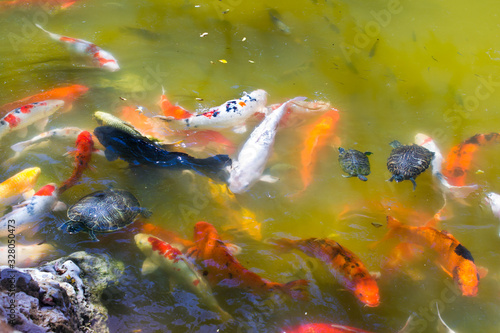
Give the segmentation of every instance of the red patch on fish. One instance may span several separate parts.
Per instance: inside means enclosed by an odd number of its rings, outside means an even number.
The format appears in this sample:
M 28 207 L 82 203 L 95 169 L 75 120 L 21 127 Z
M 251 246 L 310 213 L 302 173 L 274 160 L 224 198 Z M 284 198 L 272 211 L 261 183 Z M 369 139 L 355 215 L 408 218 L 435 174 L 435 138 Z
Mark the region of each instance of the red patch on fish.
M 183 254 L 179 251 L 179 250 L 173 247 L 169 244 L 158 239 L 153 237 L 148 237 L 148 241 L 152 246 L 152 250 L 157 252 L 161 255 L 168 259 L 174 261 L 172 262 L 176 263 L 179 261 L 178 256 Z
M 32 104 L 28 104 L 30 105 L 26 105 L 19 108 L 21 112 L 27 114 L 25 113 L 30 113 L 32 108 L 35 106 Z M 42 103 L 41 105 L 43 105 Z M 45 104 L 46 106 L 46 103 Z
M 55 186 L 49 184 L 42 187 L 39 191 L 34 194 L 34 196 L 51 196 L 54 192 L 56 188 Z
M 60 41 L 65 42 L 73 43 L 77 42 L 77 39 L 69 37 L 63 36 L 60 39 Z
M 211 119 L 213 115 L 216 111 L 215 110 L 213 111 L 209 111 L 205 113 L 201 114 L 204 116 L 210 119 Z
M 195 286 L 199 286 L 198 285 L 200 282 L 200 280 L 198 279 L 194 281 L 193 280 L 193 285 Z
M 3 120 L 9 123 L 9 127 L 12 128 L 16 127 L 21 121 L 21 119 L 17 117 L 12 114 L 8 114 Z

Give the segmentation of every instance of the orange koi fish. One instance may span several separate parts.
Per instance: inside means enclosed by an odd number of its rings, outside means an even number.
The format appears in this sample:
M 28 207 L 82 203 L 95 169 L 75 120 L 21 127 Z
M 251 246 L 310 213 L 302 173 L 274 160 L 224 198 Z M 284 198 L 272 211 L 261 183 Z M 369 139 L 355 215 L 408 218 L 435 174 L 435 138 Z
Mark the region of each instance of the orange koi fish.
M 65 191 L 76 184 L 82 176 L 83 172 L 89 165 L 91 158 L 92 152 L 97 151 L 94 147 L 94 143 L 91 134 L 87 131 L 82 131 L 78 136 L 76 142 L 76 151 L 69 153 L 75 155 L 74 169 L 72 174 L 67 180 L 63 182 L 59 189 L 59 195 Z
M 36 1 L 30 0 L 11 0 L 9 1 L 0 1 L 0 9 L 6 9 L 13 8 L 21 6 L 29 6 L 38 5 L 43 6 L 54 7 L 60 9 L 64 9 L 68 8 L 79 0 L 34 0 Z
M 88 56 L 92 59 L 94 66 L 113 72 L 114 72 L 120 69 L 116 59 L 108 52 L 102 49 L 96 45 L 90 42 L 80 39 L 64 36 L 49 32 L 37 24 L 35 24 L 37 27 L 46 33 L 53 39 L 57 41 L 63 42 L 67 47 L 77 53 Z
M 192 247 L 196 244 L 194 242 L 186 239 L 181 238 L 178 234 L 174 232 L 153 224 L 151 223 L 145 223 L 140 226 L 140 232 L 146 234 L 150 234 L 155 236 L 161 239 L 182 251 Z
M 162 95 L 161 95 L 159 104 L 164 115 L 164 116 L 169 117 L 173 117 L 173 119 L 186 119 L 192 116 L 192 113 L 181 107 L 177 105 L 173 105 L 166 97 L 164 89 L 163 90 Z
M 500 133 L 493 132 L 488 134 L 477 134 L 467 139 L 458 145 L 452 148 L 444 163 L 443 170 L 443 174 L 451 185 L 456 186 L 466 186 L 466 178 L 469 171 L 474 154 L 481 146 L 485 146 L 491 144 L 500 143 Z
M 296 280 L 285 284 L 269 281 L 244 267 L 230 252 L 219 236 L 214 226 L 206 222 L 199 222 L 195 225 L 194 232 L 194 240 L 196 245 L 192 248 L 188 250 L 188 256 L 193 257 L 199 261 L 203 269 L 203 275 L 212 286 L 217 284 L 245 289 L 259 295 L 264 295 L 276 290 L 288 295 L 295 299 L 304 300 L 308 298 L 308 294 L 306 290 L 308 284 L 308 280 Z
M 309 323 L 307 324 L 303 324 L 298 326 L 286 328 L 282 329 L 282 333 L 371 333 L 371 332 L 356 328 L 341 325 L 325 323 Z
M 359 257 L 335 241 L 330 239 L 323 239 L 313 238 L 297 240 L 283 239 L 270 240 L 285 250 L 298 249 L 310 256 L 321 260 L 328 268 L 331 274 L 335 276 L 340 283 L 364 304 L 371 307 L 377 307 L 380 303 L 379 290 L 376 282 L 359 258 Z
M 37 167 L 27 168 L 11 177 L 6 180 L 0 184 L 0 207 L 10 205 L 16 202 L 22 195 L 26 194 L 32 196 L 34 192 L 33 188 L 38 179 L 41 172 L 41 169 Z
M 339 111 L 333 108 L 321 116 L 316 123 L 313 124 L 307 131 L 306 139 L 304 142 L 304 146 L 301 152 L 301 162 L 302 166 L 301 175 L 302 181 L 304 186 L 302 190 L 303 191 L 310 185 L 313 179 L 312 173 L 316 164 L 316 160 L 319 149 L 324 146 L 329 137 L 333 134 L 336 125 L 339 119 Z
M 418 245 L 431 249 L 438 255 L 437 261 L 439 265 L 446 273 L 452 277 L 464 296 L 476 296 L 478 292 L 478 288 L 480 276 L 471 253 L 457 240 L 449 233 L 445 231 L 440 231 L 432 227 L 423 226 L 421 227 L 415 227 L 404 225 L 392 217 L 387 215 L 387 225 L 390 230 L 383 239 L 382 241 L 392 237 L 398 237 L 401 241 Z
M 43 101 L 48 100 L 63 100 L 65 104 L 61 110 L 64 112 L 70 110 L 74 101 L 82 95 L 86 93 L 89 88 L 85 86 L 81 85 L 73 85 L 57 88 L 21 99 L 17 101 L 6 104 L 0 107 L 0 116 L 4 115 L 8 112 L 14 109 L 21 107 L 25 105 Z

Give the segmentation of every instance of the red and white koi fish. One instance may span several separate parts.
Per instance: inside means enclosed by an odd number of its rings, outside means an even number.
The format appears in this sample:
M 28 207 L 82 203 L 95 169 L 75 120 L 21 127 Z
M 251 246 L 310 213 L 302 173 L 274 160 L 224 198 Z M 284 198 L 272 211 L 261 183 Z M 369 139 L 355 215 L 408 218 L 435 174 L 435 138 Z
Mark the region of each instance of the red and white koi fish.
M 11 177 L 6 180 L 0 184 L 0 207 L 10 205 L 17 202 L 23 194 L 27 198 L 28 196 L 32 196 L 34 192 L 33 188 L 36 183 L 41 172 L 41 169 L 37 167 L 27 168 Z
M 89 88 L 85 86 L 79 85 L 72 85 L 68 86 L 56 88 L 27 97 L 20 99 L 20 100 L 8 103 L 0 107 L 0 116 L 2 116 L 11 110 L 16 109 L 25 105 L 48 100 L 63 100 L 65 103 L 61 110 L 63 112 L 69 111 L 72 107 L 72 103 L 83 94 L 87 92 Z
M 176 129 L 182 129 L 225 128 L 235 127 L 235 132 L 241 133 L 246 131 L 245 123 L 248 118 L 258 112 L 264 112 L 267 101 L 267 92 L 261 89 L 259 89 L 247 94 L 245 93 L 241 98 L 228 101 L 217 107 L 212 108 L 205 112 L 197 114 L 191 114 L 184 112 L 179 113 L 177 109 L 171 109 L 164 110 L 165 116 L 155 116 L 168 122 L 171 128 Z
M 449 233 L 445 231 L 440 231 L 432 227 L 422 226 L 424 227 L 414 227 L 405 225 L 390 216 L 387 216 L 387 224 L 389 231 L 383 239 L 379 243 L 392 237 L 397 237 L 403 242 L 419 245 L 425 248 L 433 250 L 438 255 L 437 263 L 448 275 L 452 277 L 464 296 L 476 296 L 478 292 L 480 273 L 485 276 L 486 272 L 478 270 L 471 254 L 464 246 Z
M 313 238 L 297 240 L 292 240 L 283 238 L 270 240 L 273 243 L 277 244 L 281 249 L 286 250 L 298 249 L 310 256 L 319 259 L 326 265 L 333 276 L 362 303 L 370 307 L 377 307 L 380 303 L 379 289 L 375 279 L 368 271 L 358 256 L 335 241 L 330 239 L 323 239 Z
M 9 233 L 9 225 L 13 225 L 13 223 L 8 221 L 15 221 L 15 230 L 17 235 L 30 228 L 35 224 L 41 221 L 46 214 L 51 211 L 66 210 L 66 205 L 58 200 L 57 189 L 56 185 L 51 183 L 44 186 L 35 193 L 32 198 L 16 206 L 14 206 L 11 212 L 3 216 L 0 220 L 0 237 L 6 237 Z
M 470 168 L 475 152 L 482 146 L 493 144 L 500 143 L 500 133 L 493 132 L 486 134 L 477 134 L 469 138 L 452 148 L 445 161 L 444 165 L 443 174 L 451 185 L 458 186 L 462 186 L 466 185 L 466 178 Z
M 460 201 L 468 196 L 479 188 L 477 184 L 456 186 L 449 183 L 446 176 L 444 176 L 442 172 L 442 168 L 444 161 L 443 157 L 437 145 L 434 140 L 430 137 L 422 133 L 418 133 L 415 137 L 415 143 L 429 150 L 434 153 L 434 157 L 431 163 L 432 169 L 432 173 L 439 181 L 441 186 L 445 192 L 451 194 L 452 196 Z
M 288 104 L 293 101 L 305 100 L 305 97 L 297 97 L 285 103 L 284 103 L 265 118 L 253 131 L 241 149 L 238 155 L 237 161 L 233 161 L 228 182 L 230 190 L 234 193 L 242 193 L 248 191 L 253 184 L 258 181 L 261 177 L 267 162 L 271 154 L 274 143 L 278 125 L 287 108 Z
M 210 287 L 202 276 L 197 272 L 195 267 L 188 260 L 179 250 L 168 243 L 154 236 L 140 233 L 135 235 L 134 238 L 137 246 L 147 257 L 142 266 L 142 274 L 150 274 L 158 268 L 162 269 L 166 272 L 168 277 L 181 285 L 191 292 L 200 297 L 202 303 L 208 306 L 220 314 L 222 320 L 230 320 L 232 316 L 222 309 L 215 298 Z
M 282 329 L 282 333 L 371 333 L 371 332 L 356 328 L 341 325 L 326 323 L 307 323 L 309 324 L 304 324 L 293 327 L 289 327 Z
M 11 149 L 19 153 L 28 148 L 41 142 L 48 140 L 52 138 L 67 138 L 76 139 L 83 130 L 79 128 L 75 127 L 65 127 L 67 128 L 55 129 L 51 130 L 40 134 L 36 136 L 29 140 L 19 142 L 11 146 Z
M 116 59 L 108 52 L 102 49 L 96 45 L 90 42 L 80 39 L 69 37 L 64 36 L 49 32 L 40 26 L 41 25 L 36 24 L 36 26 L 49 35 L 53 39 L 57 41 L 63 42 L 69 49 L 79 54 L 84 55 L 91 57 L 94 66 L 113 72 L 114 72 L 120 69 Z
M 24 245 L 16 244 L 15 253 L 15 266 L 21 268 L 32 267 L 36 267 L 44 261 L 49 261 L 55 259 L 59 256 L 58 251 L 52 245 L 45 243 L 41 244 Z M 0 266 L 8 264 L 8 254 L 9 246 L 0 246 Z
M 274 291 L 278 291 L 288 295 L 295 299 L 304 300 L 308 298 L 308 294 L 306 288 L 309 282 L 306 280 L 296 280 L 285 284 L 269 281 L 256 274 L 243 266 L 231 253 L 220 237 L 214 226 L 206 222 L 199 222 L 195 224 L 194 235 L 195 246 L 187 251 L 187 256 L 196 259 L 203 268 L 203 275 L 211 285 L 223 285 L 247 290 L 259 295 L 265 295 Z
M 82 131 L 78 136 L 76 142 L 76 150 L 69 153 L 75 155 L 74 169 L 72 175 L 65 181 L 61 185 L 59 189 L 58 194 L 62 193 L 77 183 L 81 177 L 84 171 L 88 167 L 91 160 L 92 153 L 98 150 L 94 148 L 94 143 L 91 134 L 87 131 Z
M 27 127 L 32 124 L 36 123 L 36 127 L 41 131 L 45 127 L 48 121 L 48 117 L 54 113 L 65 104 L 63 100 L 48 100 L 41 102 L 37 102 L 20 107 L 15 109 L 10 112 L 0 120 L 0 139 L 9 133 L 16 131 L 20 131 L 20 136 L 25 136 L 27 132 Z

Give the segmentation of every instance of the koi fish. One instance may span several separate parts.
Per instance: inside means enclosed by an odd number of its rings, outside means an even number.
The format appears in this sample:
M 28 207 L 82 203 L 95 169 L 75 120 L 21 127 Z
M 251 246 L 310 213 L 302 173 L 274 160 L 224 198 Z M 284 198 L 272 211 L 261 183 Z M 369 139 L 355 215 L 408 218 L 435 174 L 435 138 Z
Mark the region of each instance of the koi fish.
M 198 222 L 195 226 L 193 239 L 196 245 L 187 252 L 187 257 L 192 257 L 199 261 L 203 269 L 203 275 L 211 285 L 223 285 L 248 290 L 259 295 L 264 295 L 274 291 L 278 291 L 288 295 L 295 299 L 303 300 L 307 299 L 308 295 L 306 288 L 308 285 L 308 280 L 296 280 L 285 284 L 269 281 L 261 277 L 243 266 L 230 252 L 227 247 L 222 241 L 214 226 L 206 222 Z
M 474 154 L 481 146 L 498 143 L 500 142 L 500 133 L 493 132 L 488 134 L 477 134 L 467 139 L 458 145 L 452 148 L 445 161 L 444 165 L 443 174 L 451 185 L 456 186 L 462 186 L 466 185 L 466 178 L 470 168 Z
M 16 235 L 30 228 L 41 220 L 45 214 L 51 211 L 66 210 L 66 205 L 58 200 L 57 191 L 57 186 L 51 183 L 44 186 L 40 189 L 28 200 L 18 205 L 14 206 L 11 212 L 3 216 L 0 220 L 0 237 L 6 237 L 9 233 L 9 225 L 14 225 L 11 221 L 15 221 L 15 228 Z
M 69 37 L 64 36 L 49 32 L 42 27 L 38 24 L 35 24 L 37 27 L 46 33 L 53 39 L 57 41 L 63 42 L 69 49 L 79 54 L 91 57 L 94 66 L 113 72 L 114 72 L 120 69 L 116 59 L 108 52 L 102 49 L 96 45 L 90 42 L 80 39 Z
M 128 106 L 122 108 L 122 110 L 120 114 L 120 118 L 129 123 L 136 129 L 144 135 L 147 136 L 151 136 L 159 139 L 160 140 L 164 140 L 174 134 L 174 131 L 163 126 L 162 126 L 149 117 L 145 115 L 138 112 L 135 108 Z
M 61 194 L 74 185 L 78 182 L 82 175 L 84 170 L 88 167 L 91 160 L 92 152 L 97 151 L 94 147 L 94 143 L 91 134 L 87 131 L 82 131 L 78 136 L 76 140 L 76 150 L 69 153 L 75 155 L 74 168 L 72 175 L 66 180 L 62 183 L 57 194 Z
M 370 307 L 377 307 L 380 303 L 379 290 L 376 281 L 368 271 L 358 256 L 344 247 L 334 240 L 313 238 L 297 240 L 292 240 L 283 238 L 270 240 L 284 250 L 289 251 L 293 249 L 297 249 L 314 258 L 321 260 L 328 268 L 331 274 L 362 303 Z
M 418 245 L 431 249 L 438 255 L 437 263 L 447 274 L 453 278 L 456 284 L 464 296 L 476 296 L 478 292 L 478 288 L 480 275 L 470 251 L 468 250 L 457 240 L 449 233 L 445 231 L 439 231 L 434 228 L 425 226 L 419 227 L 415 227 L 404 225 L 392 217 L 387 215 L 387 224 L 389 231 L 383 239 L 383 241 L 392 237 L 398 237 L 401 241 Z
M 93 116 L 96 120 L 99 125 L 110 126 L 126 132 L 131 135 L 138 138 L 143 138 L 147 137 L 140 132 L 131 124 L 116 117 L 109 113 L 100 111 L 96 111 Z M 154 141 L 151 136 L 147 138 Z
M 289 102 L 307 99 L 304 97 L 297 97 L 285 103 L 284 103 L 265 118 L 253 131 L 250 136 L 244 144 L 239 153 L 238 158 L 233 164 L 228 182 L 230 190 L 234 193 L 242 193 L 248 191 L 253 184 L 258 181 L 261 177 L 268 159 L 271 154 L 271 149 L 274 143 L 276 133 L 278 125 L 286 109 Z
M 162 111 L 165 117 L 171 117 L 176 120 L 189 118 L 194 115 L 193 114 L 182 107 L 181 107 L 177 105 L 173 105 L 166 97 L 164 88 L 162 87 L 163 92 L 162 93 L 159 104 Z
M 68 8 L 79 0 L 40 0 L 36 1 L 30 0 L 11 0 L 9 1 L 0 1 L 0 9 L 6 9 L 13 8 L 21 6 L 31 6 L 35 5 L 46 6 L 51 6 L 49 7 L 56 6 L 60 9 L 64 9 Z
M 41 172 L 41 169 L 37 167 L 34 167 L 25 169 L 11 177 L 6 180 L 0 184 L 0 207 L 7 206 L 17 202 L 22 195 L 28 196 L 32 196 L 34 192 L 33 188 L 36 183 Z
M 158 118 L 167 121 L 172 129 L 187 129 L 220 128 L 226 128 L 235 127 L 235 132 L 241 133 L 246 131 L 245 122 L 248 118 L 257 112 L 263 112 L 267 99 L 267 92 L 261 89 L 258 89 L 248 94 L 244 94 L 241 98 L 228 101 L 217 107 L 212 108 L 205 112 L 197 114 L 189 114 L 189 116 L 185 113 L 170 109 L 166 109 L 165 113 L 169 113 L 165 116 L 155 116 Z M 186 117 L 176 119 L 175 117 Z
M 100 126 L 95 129 L 94 133 L 102 145 L 106 148 L 105 155 L 110 162 L 120 158 L 132 165 L 145 165 L 153 167 L 166 168 L 177 170 L 192 170 L 216 180 L 223 181 L 227 180 L 226 168 L 231 165 L 231 159 L 226 155 L 216 155 L 208 158 L 202 159 L 195 158 L 185 153 L 177 152 L 171 152 L 161 148 L 154 143 L 146 139 L 137 138 L 121 130 L 108 126 Z
M 56 137 L 59 138 L 67 138 L 76 139 L 83 130 L 79 128 L 75 127 L 68 127 L 60 129 L 54 129 L 40 134 L 36 136 L 29 140 L 19 142 L 11 146 L 11 149 L 18 153 L 20 153 L 26 149 L 41 142 L 49 140 Z
M 330 103 L 322 101 L 294 101 L 289 103 L 285 113 L 280 121 L 279 127 L 296 127 L 300 125 L 304 122 L 304 115 L 314 113 L 319 113 L 326 112 L 333 109 Z M 255 116 L 256 119 L 260 120 L 264 119 L 265 115 L 280 107 L 283 103 L 278 103 L 266 107 L 265 113 L 256 113 Z
M 371 333 L 371 332 L 356 328 L 334 324 L 326 323 L 307 323 L 309 324 L 304 324 L 293 327 L 286 328 L 282 329 L 282 333 Z
M 499 219 L 500 219 L 500 195 L 496 193 L 492 192 L 487 192 L 486 195 L 485 200 L 487 204 L 489 204 L 492 211 L 493 215 Z M 500 232 L 499 235 L 500 237 Z
M 336 125 L 339 119 L 339 114 L 338 110 L 331 108 L 333 109 L 324 114 L 307 130 L 307 134 L 301 154 L 301 162 L 302 166 L 301 173 L 301 177 L 303 184 L 303 192 L 312 182 L 313 178 L 312 174 L 315 166 L 318 152 L 321 147 L 324 146 L 328 139 L 333 134 Z
M 434 157 L 431 163 L 433 176 L 437 178 L 443 190 L 447 193 L 449 193 L 454 197 L 460 201 L 468 196 L 479 188 L 477 184 L 471 185 L 454 186 L 449 183 L 446 176 L 443 175 L 442 171 L 442 167 L 444 160 L 439 148 L 432 138 L 422 133 L 418 133 L 415 137 L 415 143 L 425 148 L 434 153 Z
M 57 88 L 51 90 L 27 97 L 17 101 L 6 104 L 0 107 L 0 115 L 2 115 L 9 111 L 20 107 L 25 105 L 48 100 L 63 100 L 65 104 L 61 111 L 65 112 L 70 110 L 74 101 L 83 94 L 87 92 L 89 88 L 85 86 L 79 85 L 73 85 L 69 86 Z
M 202 302 L 220 314 L 221 318 L 226 321 L 232 318 L 231 315 L 222 309 L 214 297 L 211 289 L 203 277 L 197 272 L 195 268 L 179 250 L 168 243 L 154 236 L 145 234 L 136 234 L 134 238 L 137 246 L 147 257 L 142 266 L 142 274 L 148 274 L 153 272 L 158 268 L 162 268 L 167 274 L 171 278 L 191 292 L 198 296 Z
M 59 255 L 58 251 L 52 245 L 45 243 L 41 244 L 24 245 L 16 244 L 15 253 L 15 259 L 16 261 L 15 266 L 21 268 L 31 267 L 35 267 L 39 265 L 43 262 L 49 261 L 57 258 Z M 8 264 L 8 246 L 0 246 L 0 266 Z
M 48 100 L 47 101 L 31 103 L 15 109 L 10 112 L 0 120 L 0 138 L 14 131 L 19 131 L 21 136 L 25 136 L 27 133 L 27 127 L 32 124 L 36 124 L 37 129 L 42 130 L 46 125 L 48 121 L 48 117 L 54 113 L 65 104 L 63 100 Z

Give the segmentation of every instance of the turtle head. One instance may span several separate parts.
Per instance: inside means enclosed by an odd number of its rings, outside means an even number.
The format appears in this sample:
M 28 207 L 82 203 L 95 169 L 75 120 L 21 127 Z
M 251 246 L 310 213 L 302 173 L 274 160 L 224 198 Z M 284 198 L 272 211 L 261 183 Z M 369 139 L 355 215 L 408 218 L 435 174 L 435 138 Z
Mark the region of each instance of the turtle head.
M 395 140 L 391 142 L 390 145 L 392 148 L 396 148 L 401 146 L 402 145 L 399 141 Z
M 70 234 L 74 234 L 79 232 L 83 230 L 84 228 L 82 222 L 68 221 L 59 228 L 63 230 L 64 230 Z
M 338 148 L 339 154 L 344 154 L 345 153 L 345 149 L 341 147 Z

